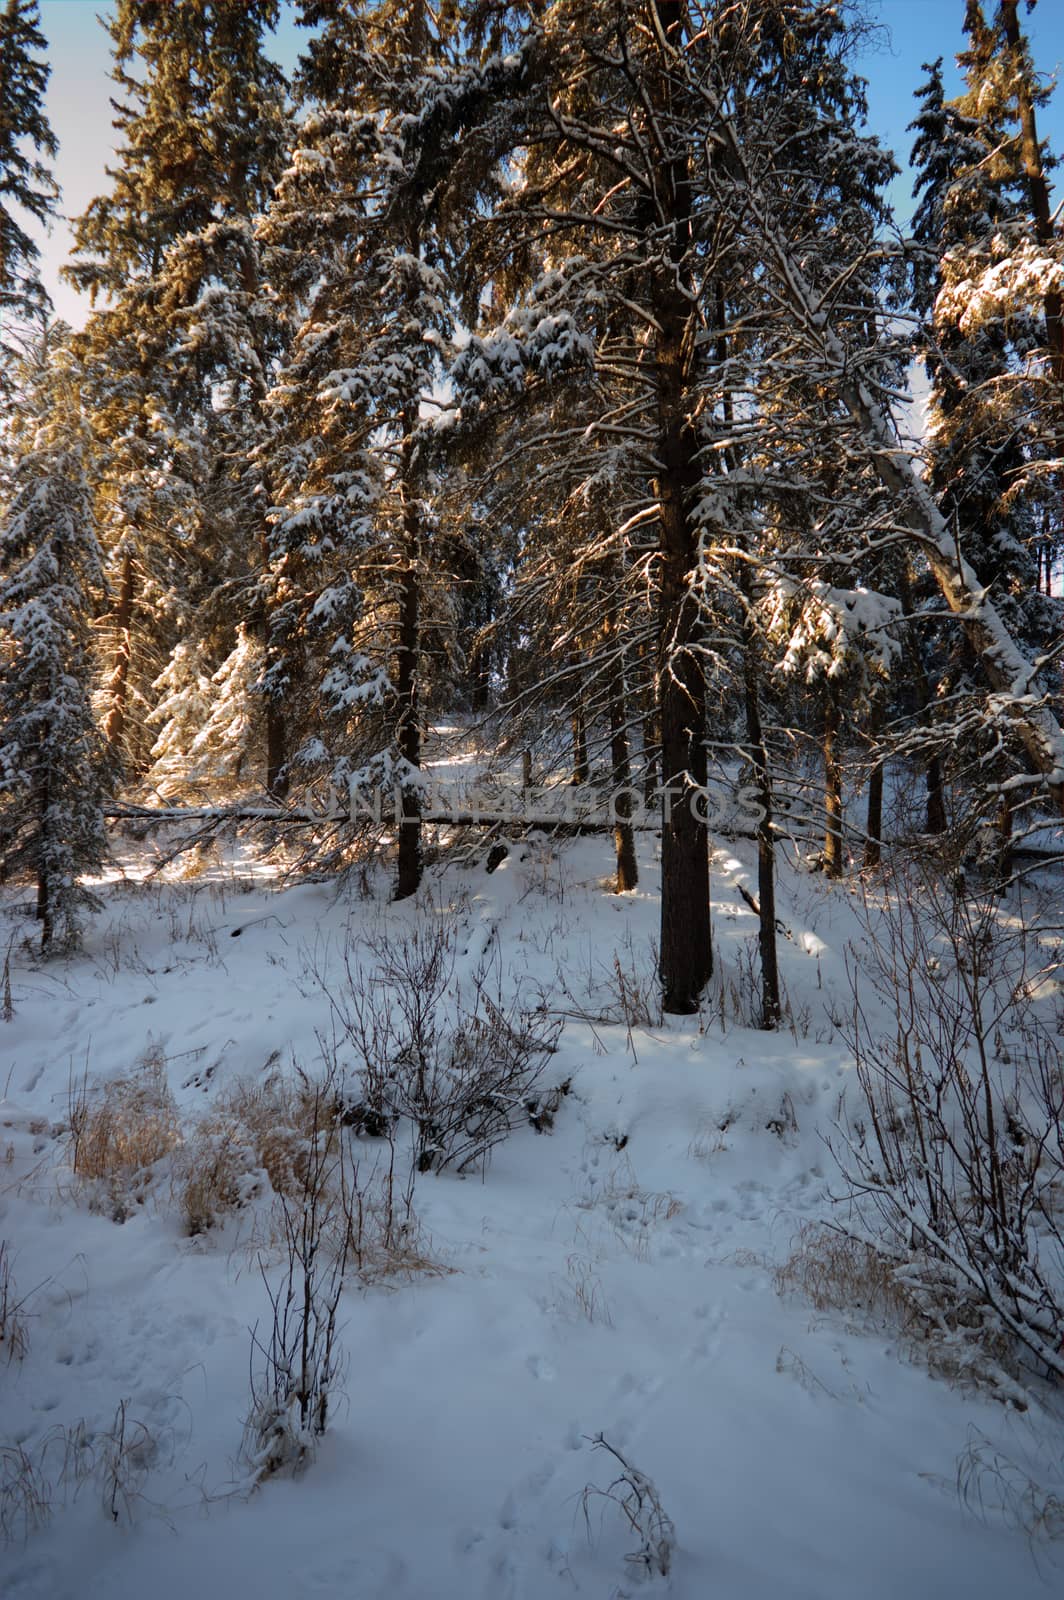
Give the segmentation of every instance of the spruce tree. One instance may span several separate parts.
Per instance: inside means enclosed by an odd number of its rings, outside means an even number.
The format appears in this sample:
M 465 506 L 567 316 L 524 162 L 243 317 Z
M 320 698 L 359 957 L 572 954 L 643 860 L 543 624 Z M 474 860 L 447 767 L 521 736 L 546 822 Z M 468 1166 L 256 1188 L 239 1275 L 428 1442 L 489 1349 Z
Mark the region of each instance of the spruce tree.
M 102 575 L 88 468 L 88 443 L 79 425 L 76 372 L 63 346 L 57 344 L 27 377 L 25 388 L 25 442 L 18 459 L 14 496 L 0 519 L 0 868 L 6 874 L 27 873 L 37 881 L 36 910 L 44 953 L 70 949 L 77 941 L 82 911 L 97 904 L 79 877 L 100 868 L 107 849 L 102 815 L 102 752 L 91 705 L 90 618 Z
M 879 278 L 871 249 L 883 213 L 877 190 L 893 169 L 889 156 L 853 131 L 862 110 L 860 88 L 844 62 L 848 33 L 836 7 L 762 0 L 741 6 L 619 5 L 574 0 L 544 9 L 541 26 L 511 67 L 510 114 L 521 178 L 502 199 L 486 232 L 510 244 L 513 307 L 503 324 L 472 339 L 454 369 L 464 408 L 498 406 L 517 390 L 569 390 L 548 433 L 555 454 L 588 459 L 590 441 L 610 447 L 619 468 L 602 478 L 598 496 L 624 570 L 646 573 L 656 613 L 654 638 L 663 805 L 661 967 L 666 1010 L 694 1011 L 712 969 L 708 883 L 709 838 L 697 810 L 707 774 L 707 726 L 717 654 L 711 633 L 718 597 L 708 553 L 765 524 L 758 474 L 769 494 L 834 444 L 844 429 L 845 407 L 823 382 L 805 380 L 788 347 L 794 331 L 765 277 L 765 236 L 753 221 L 745 191 L 751 163 L 760 195 L 771 195 L 785 244 L 826 282 L 841 272 L 851 288 L 839 325 L 868 324 Z M 890 362 L 878 348 L 864 363 L 869 381 Z M 734 139 L 734 158 L 717 148 Z M 790 441 L 807 441 L 797 457 Z M 652 540 L 653 559 L 639 557 Z
M 5 369 L 18 352 L 17 330 L 21 324 L 42 325 L 50 303 L 38 275 L 39 248 L 13 209 L 15 207 L 43 225 L 53 217 L 59 193 L 47 161 L 57 154 L 57 144 L 44 110 L 44 100 L 50 69 L 42 57 L 47 44 L 40 30 L 38 0 L 4 0 L 0 15 L 0 382 L 6 383 Z
M 421 877 L 420 776 L 426 625 L 439 605 L 451 607 L 437 559 L 442 549 L 433 508 L 437 484 L 427 418 L 454 318 L 446 280 L 445 225 L 416 166 L 419 135 L 448 78 L 448 39 L 425 0 L 340 4 L 303 6 L 304 21 L 324 24 L 301 69 L 301 87 L 311 104 L 289 169 L 261 228 L 289 304 L 304 307 L 291 355 L 276 384 L 278 506 L 272 566 L 276 594 L 273 668 L 303 705 L 305 735 L 299 756 L 307 773 L 324 772 L 340 790 L 349 782 L 380 784 L 400 795 L 396 895 L 414 893 Z
M 233 646 L 235 625 L 261 609 L 262 532 L 268 495 L 248 465 L 278 335 L 254 235 L 254 218 L 268 201 L 289 135 L 282 75 L 264 54 L 263 38 L 279 16 L 276 0 L 174 0 L 170 5 L 121 0 L 108 27 L 113 42 L 116 122 L 121 139 L 110 190 L 92 203 L 75 225 L 75 252 L 65 275 L 100 303 L 81 340 L 91 381 L 90 409 L 103 456 L 102 517 L 113 606 L 113 639 L 105 728 L 111 747 L 130 755 L 134 771 L 148 762 L 145 717 L 129 718 L 131 699 L 150 712 L 151 688 L 179 637 L 191 627 L 214 630 L 209 645 L 219 663 Z M 210 611 L 214 595 L 224 587 L 228 605 Z

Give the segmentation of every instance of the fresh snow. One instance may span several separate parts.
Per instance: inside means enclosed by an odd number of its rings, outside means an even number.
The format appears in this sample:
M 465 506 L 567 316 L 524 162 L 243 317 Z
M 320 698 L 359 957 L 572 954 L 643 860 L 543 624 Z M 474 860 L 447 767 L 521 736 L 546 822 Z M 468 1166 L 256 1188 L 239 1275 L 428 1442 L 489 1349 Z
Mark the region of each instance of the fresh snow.
M 1064 1559 L 1053 1544 L 1029 1540 L 999 1504 L 1001 1479 L 985 1478 L 982 1499 L 958 1494 L 958 1464 L 971 1447 L 1062 1493 L 1061 1405 L 1047 1391 L 1024 1415 L 930 1377 L 895 1330 L 813 1307 L 773 1283 L 801 1223 L 828 1215 L 838 1176 L 826 1142 L 853 1064 L 835 1025 L 847 1004 L 846 954 L 860 941 L 859 896 L 787 865 L 780 886 L 781 964 L 796 1027 L 772 1036 L 738 1025 L 730 1001 L 698 1018 L 629 1030 L 606 1015 L 614 958 L 651 980 L 659 872 L 646 845 L 638 892 L 608 894 L 609 843 L 601 836 L 558 847 L 523 841 L 491 875 L 481 861 L 430 874 L 417 904 L 388 905 L 383 875 L 369 898 L 324 882 L 280 888 L 248 857 L 184 883 L 140 883 L 148 857 L 130 856 L 127 879 L 98 887 L 105 901 L 78 959 L 39 967 L 16 943 L 12 951 L 13 1020 L 0 1023 L 0 1225 L 26 1305 L 29 1353 L 0 1367 L 3 1441 L 33 1453 L 58 1426 L 107 1429 L 121 1400 L 153 1437 L 136 1494 L 113 1523 L 93 1482 L 56 1494 L 52 1521 L 0 1554 L 0 1590 L 8 1600 L 237 1600 L 532 1600 L 666 1593 L 682 1600 L 1021 1599 L 1059 1593 Z M 434 1270 L 362 1288 L 352 1274 L 341 1308 L 347 1374 L 330 1429 L 305 1473 L 248 1491 L 238 1452 L 248 1403 L 249 1328 L 268 1315 L 249 1209 L 216 1233 L 185 1238 L 164 1177 L 122 1226 L 91 1210 L 71 1175 L 63 1136 L 71 1080 L 127 1074 L 151 1046 L 165 1053 L 169 1083 L 189 1124 L 224 1086 L 297 1062 L 313 1071 L 331 1022 L 318 974 L 335 987 L 361 934 L 442 916 L 458 926 L 461 975 L 492 959 L 508 985 L 567 1014 L 547 1082 L 573 1081 L 549 1135 L 522 1128 L 496 1150 L 484 1176 L 419 1176 L 413 1200 Z M 655 1484 L 677 1535 L 671 1576 L 647 1578 L 624 1560 L 636 1543 L 615 1505 L 582 1492 L 610 1485 L 612 1460 L 590 1443 L 600 1432 Z M 715 857 L 714 928 L 724 989 L 742 990 L 757 926 L 735 885 L 753 880 L 753 855 L 743 844 Z M 18 891 L 6 889 L 12 931 L 23 934 Z

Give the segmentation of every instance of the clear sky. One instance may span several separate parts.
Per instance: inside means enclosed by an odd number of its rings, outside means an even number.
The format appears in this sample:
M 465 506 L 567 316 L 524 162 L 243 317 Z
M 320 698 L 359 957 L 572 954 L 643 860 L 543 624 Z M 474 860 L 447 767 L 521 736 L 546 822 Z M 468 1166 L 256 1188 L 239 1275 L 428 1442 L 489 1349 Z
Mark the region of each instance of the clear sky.
M 42 28 L 49 42 L 52 73 L 48 96 L 48 113 L 61 147 L 55 171 L 63 190 L 61 207 L 66 216 L 77 216 L 94 196 L 108 187 L 104 169 L 112 153 L 108 39 L 96 18 L 111 8 L 98 0 L 41 0 Z M 965 0 L 870 0 L 869 10 L 883 26 L 862 57 L 861 69 L 869 82 L 869 126 L 892 150 L 905 168 L 913 137 L 905 130 L 914 113 L 913 92 L 925 78 L 920 65 L 941 55 L 952 69 L 955 51 L 961 46 Z M 1031 17 L 1021 13 L 1039 71 L 1050 76 L 1064 67 L 1064 0 L 1041 0 Z M 78 327 L 84 320 L 88 303 L 57 278 L 70 247 L 69 229 L 58 222 L 43 247 L 43 276 L 59 315 Z M 274 38 L 272 54 L 287 70 L 293 66 L 303 37 L 294 24 L 294 6 L 285 4 L 283 26 Z M 1040 114 L 1040 134 L 1064 158 L 1064 87 Z M 900 222 L 905 223 L 911 213 L 911 178 L 906 172 L 894 185 L 893 198 Z M 951 92 L 961 86 L 954 68 L 946 87 Z

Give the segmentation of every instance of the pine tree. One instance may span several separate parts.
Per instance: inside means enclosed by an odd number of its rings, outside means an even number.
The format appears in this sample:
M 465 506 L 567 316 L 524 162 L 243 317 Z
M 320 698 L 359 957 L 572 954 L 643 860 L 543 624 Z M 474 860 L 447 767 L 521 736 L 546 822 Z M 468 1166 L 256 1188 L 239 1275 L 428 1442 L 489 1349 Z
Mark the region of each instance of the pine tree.
M 87 442 L 79 427 L 76 373 L 63 346 L 57 344 L 28 377 L 26 405 L 32 419 L 17 466 L 15 495 L 0 519 L 0 862 L 4 874 L 28 872 L 36 880 L 42 951 L 68 950 L 77 942 L 81 910 L 96 906 L 95 897 L 78 881 L 83 873 L 99 870 L 107 850 L 102 814 L 101 746 L 91 707 L 90 617 L 102 574 L 87 467 Z
M 38 275 L 39 248 L 11 207 L 16 207 L 42 225 L 54 215 L 59 193 L 46 160 L 57 155 L 56 141 L 42 105 L 51 69 L 41 57 L 47 45 L 40 30 L 38 0 L 5 0 L 0 15 L 0 253 L 0 378 L 6 383 L 5 368 L 19 350 L 14 337 L 20 323 L 42 324 L 50 305 Z

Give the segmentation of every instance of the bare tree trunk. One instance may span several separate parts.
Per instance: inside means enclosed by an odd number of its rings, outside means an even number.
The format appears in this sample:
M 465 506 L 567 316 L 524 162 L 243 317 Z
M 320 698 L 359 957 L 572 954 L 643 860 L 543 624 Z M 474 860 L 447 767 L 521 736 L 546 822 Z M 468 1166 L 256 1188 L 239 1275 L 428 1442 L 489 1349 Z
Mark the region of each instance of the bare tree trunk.
M 413 768 L 420 768 L 421 743 L 418 674 L 420 647 L 420 581 L 417 563 L 420 549 L 420 527 L 416 504 L 409 497 L 404 507 L 405 564 L 400 581 L 399 621 L 396 684 L 399 713 L 397 743 L 401 757 Z M 404 783 L 401 787 L 401 813 L 399 827 L 397 884 L 395 898 L 402 899 L 414 894 L 420 885 L 422 870 L 422 833 L 420 793 Z
M 135 586 L 135 570 L 132 550 L 127 548 L 123 556 L 115 621 L 117 644 L 115 660 L 107 686 L 108 707 L 104 723 L 104 736 L 112 752 L 119 753 L 125 727 L 132 648 L 131 633 Z
M 703 630 L 699 600 L 691 583 L 697 560 L 697 535 L 691 519 L 692 501 L 701 478 L 697 437 L 688 416 L 692 326 L 686 264 L 691 238 L 691 191 L 686 156 L 669 160 L 657 196 L 667 222 L 670 269 L 662 275 L 654 308 L 658 325 L 656 336 L 658 496 L 661 540 L 658 662 L 662 803 L 662 854 L 660 966 L 665 1012 L 692 1014 L 712 973 L 708 832 L 693 806 L 706 780 L 706 685 L 700 645 Z M 668 52 L 681 49 L 686 11 L 680 0 L 655 0 L 655 23 Z M 663 70 L 660 96 L 667 111 L 671 97 L 667 70 Z
M 881 863 L 882 847 L 882 821 L 884 790 L 884 762 L 878 759 L 874 762 L 869 778 L 865 842 L 863 864 L 866 869 L 877 869 Z
M 38 798 L 39 829 L 37 871 L 37 887 L 35 916 L 41 925 L 41 953 L 47 953 L 52 941 L 54 929 L 54 911 L 51 875 L 47 864 L 45 851 L 50 799 L 50 787 L 46 774 L 41 780 Z M 42 736 L 42 747 L 45 742 Z
M 572 771 L 571 784 L 576 785 L 583 785 L 588 783 L 590 775 L 585 716 L 582 701 L 578 699 L 572 710 L 571 719 L 572 747 Z
M 623 660 L 619 659 L 610 669 L 609 692 L 609 711 L 611 742 L 611 770 L 612 802 L 615 817 L 614 836 L 616 860 L 616 892 L 621 893 L 634 889 L 639 881 L 633 829 L 631 823 L 631 797 L 628 792 L 631 782 L 631 770 L 627 726 L 627 712 Z M 607 638 L 611 630 L 607 626 Z
M 753 786 L 761 814 L 757 825 L 759 948 L 762 984 L 761 1027 L 767 1031 L 778 1027 L 782 1014 L 778 966 L 775 893 L 775 861 L 772 795 L 769 762 L 763 734 L 760 704 L 760 686 L 754 633 L 748 611 L 743 622 L 743 656 L 747 746 L 747 755 L 753 769 Z M 744 567 L 740 580 L 748 606 L 750 601 L 748 573 Z
M 841 714 L 837 693 L 830 680 L 826 688 L 823 722 L 823 749 L 826 823 L 824 854 L 824 868 L 828 878 L 839 879 L 843 874 L 843 850 L 842 827 L 843 811 L 841 763 L 839 757 L 838 743 L 841 730 Z

